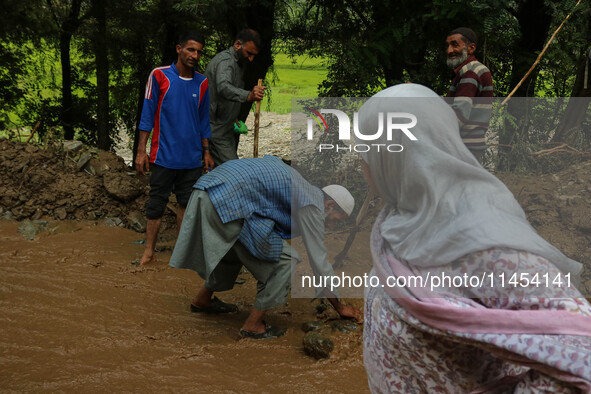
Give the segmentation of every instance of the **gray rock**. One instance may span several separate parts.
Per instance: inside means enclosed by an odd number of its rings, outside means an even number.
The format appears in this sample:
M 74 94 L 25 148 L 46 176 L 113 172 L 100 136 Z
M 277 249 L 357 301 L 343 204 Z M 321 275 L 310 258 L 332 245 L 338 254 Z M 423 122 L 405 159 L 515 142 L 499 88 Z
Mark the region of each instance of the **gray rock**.
M 82 170 L 90 160 L 91 160 L 92 156 L 89 152 L 84 152 L 80 157 L 77 162 L 77 167 L 78 171 Z
M 146 231 L 147 219 L 144 214 L 138 211 L 131 211 L 127 216 L 127 218 L 129 222 L 131 227 L 134 231 L 142 233 Z
M 316 313 L 318 314 L 322 314 L 324 312 L 328 309 L 328 304 L 322 302 L 316 306 Z
M 82 148 L 83 144 L 81 141 L 69 140 L 65 140 L 67 141 L 63 141 L 63 148 L 65 152 L 74 152 Z
M 19 224 L 18 229 L 18 233 L 22 235 L 26 240 L 33 240 L 39 233 L 44 231 L 46 226 L 47 222 L 41 221 L 33 221 L 26 219 Z
M 309 355 L 317 359 L 330 358 L 330 353 L 334 350 L 334 345 L 333 341 L 329 338 L 322 336 L 315 332 L 309 332 L 304 336 L 303 343 L 304 351 Z
M 90 162 L 83 168 L 83 169 L 92 175 L 95 176 L 97 175 L 96 169 L 94 168 Z
M 67 218 L 67 212 L 65 208 L 63 207 L 61 207 L 54 210 L 54 214 L 58 219 L 63 220 Z
M 144 192 L 144 187 L 142 183 L 135 178 L 122 173 L 108 173 L 103 176 L 103 183 L 105 188 L 110 195 L 121 201 L 126 202 L 132 201 Z
M 116 217 L 105 218 L 105 224 L 110 227 L 114 227 L 121 226 L 123 222 L 122 221 L 122 220 Z
M 94 171 L 97 176 L 103 176 L 108 173 L 111 169 L 109 165 L 105 162 L 94 158 L 89 162 L 89 167 L 93 168 Z
M 324 323 L 321 321 L 311 321 L 302 324 L 302 330 L 307 333 L 308 332 L 315 331 L 319 329 Z
M 31 218 L 33 220 L 39 220 L 43 215 L 43 213 L 41 209 L 37 208 L 34 214 Z
M 349 333 L 352 331 L 356 331 L 358 328 L 356 324 L 354 322 L 350 321 L 343 320 L 339 320 L 337 321 L 333 321 L 331 324 L 331 328 L 336 331 L 339 331 L 345 333 Z

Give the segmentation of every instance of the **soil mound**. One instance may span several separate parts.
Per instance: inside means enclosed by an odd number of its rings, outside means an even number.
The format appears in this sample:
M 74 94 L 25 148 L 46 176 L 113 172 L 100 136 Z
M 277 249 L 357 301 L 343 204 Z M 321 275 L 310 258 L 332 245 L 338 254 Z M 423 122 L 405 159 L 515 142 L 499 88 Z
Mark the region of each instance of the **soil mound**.
M 109 152 L 89 148 L 76 141 L 65 141 L 45 148 L 29 144 L 0 139 L 0 170 L 3 175 L 0 182 L 0 213 L 3 218 L 16 220 L 49 218 L 53 219 L 104 220 L 109 224 L 143 231 L 146 225 L 137 219 L 142 217 L 148 194 L 148 178 L 138 174 L 127 166 L 121 158 Z M 167 216 L 174 222 L 173 212 L 167 212 Z
M 49 218 L 53 219 L 104 220 L 109 225 L 130 228 L 141 232 L 145 231 L 144 209 L 148 196 L 148 178 L 140 175 L 126 165 L 123 159 L 112 153 L 89 148 L 76 141 L 67 141 L 44 148 L 0 138 L 0 170 L 3 175 L 0 181 L 0 214 L 3 218 L 16 220 Z M 591 161 L 575 164 L 556 173 L 542 175 L 502 173 L 496 174 L 511 190 L 525 211 L 530 222 L 543 237 L 572 259 L 582 262 L 586 267 L 581 285 L 584 293 L 591 294 Z M 163 230 L 175 228 L 174 197 L 165 214 Z M 286 135 L 276 135 L 283 143 L 276 142 L 270 146 L 283 146 L 289 151 Z M 247 141 L 241 141 L 244 148 L 251 146 Z
M 529 221 L 539 234 L 569 257 L 580 262 L 585 266 L 582 276 L 581 290 L 587 295 L 591 294 L 591 161 L 575 164 L 556 173 L 539 175 L 531 174 L 524 175 L 508 173 L 494 174 L 507 185 L 523 208 Z

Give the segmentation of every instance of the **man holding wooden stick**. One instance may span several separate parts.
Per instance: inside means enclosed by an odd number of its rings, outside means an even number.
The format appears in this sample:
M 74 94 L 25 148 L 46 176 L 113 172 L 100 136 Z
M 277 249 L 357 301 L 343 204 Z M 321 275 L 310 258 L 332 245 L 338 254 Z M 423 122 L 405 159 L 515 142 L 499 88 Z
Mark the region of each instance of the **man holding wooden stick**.
M 245 29 L 239 32 L 232 47 L 217 54 L 207 66 L 205 74 L 209 81 L 210 99 L 210 121 L 212 133 L 210 142 L 212 155 L 216 166 L 233 159 L 238 159 L 237 152 L 240 134 L 245 127 L 236 126 L 238 118 L 242 102 L 260 102 L 264 96 L 265 86 L 254 86 L 250 91 L 244 89 L 244 71 L 246 65 L 254 60 L 261 47 L 261 40 L 259 35 L 255 30 Z

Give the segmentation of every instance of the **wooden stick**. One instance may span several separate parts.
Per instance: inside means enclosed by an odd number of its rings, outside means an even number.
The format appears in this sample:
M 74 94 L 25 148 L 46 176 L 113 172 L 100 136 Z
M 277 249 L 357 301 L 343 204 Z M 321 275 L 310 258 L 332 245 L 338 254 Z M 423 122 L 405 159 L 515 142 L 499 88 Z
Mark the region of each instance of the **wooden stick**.
M 361 207 L 357 216 L 355 226 L 351 230 L 347 240 L 343 249 L 335 258 L 333 268 L 340 268 L 343 266 L 344 260 L 354 240 L 362 222 L 366 215 L 369 207 L 369 203 L 373 200 L 374 196 L 373 192 L 369 190 Z
M 38 121 L 35 125 L 31 133 L 26 142 L 27 143 L 29 143 L 32 138 L 33 138 L 36 131 L 40 125 L 40 121 Z
M 253 157 L 256 158 L 258 157 L 258 153 L 259 133 L 260 109 L 261 101 L 257 101 L 256 104 L 255 116 L 254 127 L 254 140 Z M 258 87 L 262 86 L 262 79 L 258 79 Z
M 560 25 L 554 32 L 539 55 L 534 63 L 525 75 L 519 82 L 515 87 L 511 93 L 505 98 L 501 104 L 501 106 L 505 105 L 506 103 L 513 95 L 531 73 L 538 64 L 542 57 L 553 40 L 558 32 L 560 31 L 564 24 L 570 17 L 576 8 L 581 2 L 581 0 L 579 0 L 572 11 L 566 17 Z

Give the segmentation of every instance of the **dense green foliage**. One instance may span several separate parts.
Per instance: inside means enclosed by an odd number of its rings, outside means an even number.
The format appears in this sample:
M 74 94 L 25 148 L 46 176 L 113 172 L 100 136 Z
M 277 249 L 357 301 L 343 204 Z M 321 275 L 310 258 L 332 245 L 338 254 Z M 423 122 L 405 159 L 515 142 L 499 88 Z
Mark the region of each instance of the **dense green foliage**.
M 410 81 L 426 85 L 443 95 L 450 81 L 442 50 L 446 33 L 457 26 L 470 26 L 480 35 L 477 57 L 492 70 L 497 97 L 507 95 L 528 70 L 551 35 L 568 14 L 573 13 L 535 70 L 517 92 L 516 96 L 589 96 L 582 84 L 585 54 L 591 44 L 589 3 L 585 0 L 575 9 L 576 0 L 484 0 L 478 1 L 412 0 L 346 0 L 278 1 L 272 0 L 63 0 L 1 0 L 3 13 L 0 19 L 0 129 L 32 126 L 37 121 L 41 122 L 40 132 L 54 128 L 70 139 L 73 135 L 107 150 L 119 128 L 135 131 L 146 79 L 152 67 L 175 61 L 174 43 L 179 32 L 189 28 L 201 29 L 208 38 L 205 55 L 200 64 L 201 71 L 214 54 L 229 46 L 237 31 L 249 25 L 261 32 L 265 45 L 247 77 L 247 86 L 266 74 L 266 84 L 272 87 L 270 99 L 285 113 L 290 95 L 305 96 L 315 93 L 299 85 L 317 84 L 322 96 L 367 96 L 389 85 Z M 298 67 L 290 77 L 276 78 L 290 66 L 285 53 L 318 59 L 312 74 L 304 76 L 306 68 Z M 501 146 L 528 142 L 528 131 L 509 127 L 500 133 Z M 587 121 L 579 116 L 575 127 L 584 132 L 559 131 L 556 135 L 568 142 L 589 140 L 588 133 L 580 127 Z M 273 71 L 273 56 L 281 60 Z M 318 70 L 318 63 L 326 64 L 326 71 Z M 550 134 L 535 141 L 549 141 Z

